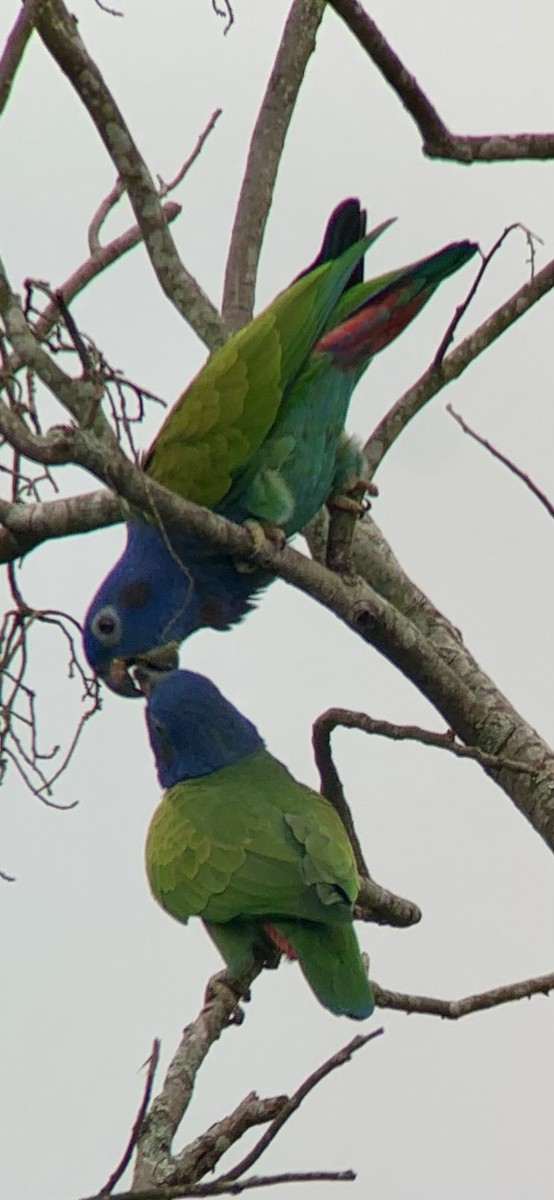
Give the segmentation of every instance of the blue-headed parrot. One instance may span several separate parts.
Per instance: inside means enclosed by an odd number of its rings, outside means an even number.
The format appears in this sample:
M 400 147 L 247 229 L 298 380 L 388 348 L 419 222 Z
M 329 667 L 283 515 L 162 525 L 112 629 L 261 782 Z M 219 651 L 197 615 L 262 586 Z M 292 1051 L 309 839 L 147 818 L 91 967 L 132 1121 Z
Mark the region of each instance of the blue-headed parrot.
M 320 253 L 310 268 L 272 302 L 268 308 L 224 344 L 210 358 L 169 413 L 143 464 L 147 476 L 187 499 L 206 506 L 239 523 L 255 521 L 269 529 L 280 528 L 287 538 L 304 527 L 326 501 L 356 488 L 362 465 L 361 451 L 343 432 L 351 393 L 373 356 L 391 342 L 415 317 L 442 281 L 470 260 L 477 248 L 472 242 L 454 243 L 428 258 L 371 281 L 362 282 L 364 253 L 391 222 L 364 236 L 365 215 L 356 199 L 341 203 L 330 218 Z M 266 571 L 240 572 L 232 558 L 198 539 L 138 518 L 129 522 L 127 548 L 96 594 L 85 618 L 84 648 L 91 667 L 121 695 L 137 695 L 127 668 L 133 662 L 178 644 L 200 627 L 229 628 L 249 611 L 258 592 L 272 580 Z
M 359 879 L 350 840 L 335 809 L 325 798 L 294 779 L 285 767 L 267 751 L 255 726 L 224 698 L 212 682 L 201 675 L 182 670 L 154 674 L 137 667 L 137 675 L 149 696 L 146 717 L 160 783 L 166 792 L 151 821 L 146 844 L 146 868 L 153 895 L 165 910 L 185 924 L 191 916 L 200 916 L 233 976 L 239 978 L 258 961 L 274 959 L 277 951 L 298 962 L 307 982 L 321 1003 L 334 1014 L 363 1020 L 371 1015 L 375 1003 L 353 925 L 353 907 L 359 891 Z

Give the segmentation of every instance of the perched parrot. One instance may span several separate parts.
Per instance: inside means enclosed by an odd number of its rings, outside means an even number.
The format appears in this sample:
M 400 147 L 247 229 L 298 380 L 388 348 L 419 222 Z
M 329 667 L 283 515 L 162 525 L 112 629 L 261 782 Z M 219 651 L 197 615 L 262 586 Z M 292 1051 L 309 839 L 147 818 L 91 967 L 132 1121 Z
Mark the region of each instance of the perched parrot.
M 337 812 L 322 796 L 295 780 L 284 766 L 267 751 L 255 726 L 224 698 L 211 681 L 198 674 L 179 669 L 163 674 L 137 668 L 136 674 L 149 698 L 146 713 L 149 735 L 164 796 L 151 821 L 146 844 L 146 868 L 153 895 L 165 910 L 185 924 L 191 916 L 200 916 L 233 975 L 239 976 L 260 958 L 275 962 L 278 952 L 297 960 L 309 985 L 321 1003 L 333 1013 L 363 1020 L 372 1013 L 375 1004 L 353 925 L 353 907 L 360 885 L 351 844 Z
M 200 503 L 239 523 L 255 520 L 269 530 L 278 527 L 287 538 L 302 528 L 328 499 L 356 490 L 362 468 L 362 452 L 343 432 L 350 395 L 374 354 L 385 347 L 413 320 L 440 283 L 474 256 L 477 246 L 468 242 L 454 243 L 423 261 L 363 283 L 363 254 L 391 222 L 362 237 L 366 219 L 357 200 L 347 200 L 333 212 L 316 262 L 254 320 L 220 347 L 210 358 L 168 415 L 143 465 L 148 476 L 187 499 Z M 138 694 L 126 667 L 168 645 L 176 646 L 199 627 L 228 628 L 247 614 L 259 590 L 272 580 L 266 571 L 238 571 L 233 559 L 198 539 L 138 518 L 129 522 L 127 548 L 96 594 L 85 619 L 84 649 L 91 667 L 122 696 Z

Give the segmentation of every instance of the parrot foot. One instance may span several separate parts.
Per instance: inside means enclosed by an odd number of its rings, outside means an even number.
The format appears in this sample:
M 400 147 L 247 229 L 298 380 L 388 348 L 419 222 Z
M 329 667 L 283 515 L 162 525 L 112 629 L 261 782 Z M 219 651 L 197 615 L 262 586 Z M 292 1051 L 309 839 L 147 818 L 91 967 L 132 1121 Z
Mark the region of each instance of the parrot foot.
M 206 987 L 204 998 L 204 1006 L 212 1005 L 220 999 L 226 1000 L 230 993 L 236 1002 L 226 1021 L 226 1026 L 239 1025 L 243 1023 L 245 1015 L 238 1001 L 246 1002 L 250 1001 L 250 989 L 243 989 L 240 979 L 233 977 L 229 972 L 225 970 L 210 978 Z
M 376 497 L 379 489 L 372 483 L 359 477 L 348 481 L 343 491 L 329 497 L 327 504 L 329 510 L 336 510 L 348 513 L 360 518 L 367 512 L 370 507 L 369 497 Z
M 327 502 L 327 507 L 330 513 L 330 520 L 327 544 L 326 565 L 332 570 L 342 575 L 345 582 L 354 582 L 357 577 L 352 556 L 352 543 L 356 520 L 364 516 L 370 505 L 367 495 L 377 495 L 377 489 L 375 485 L 357 477 L 349 480 L 341 492 L 330 497 Z
M 282 550 L 286 542 L 286 536 L 282 527 L 273 522 L 260 521 L 249 518 L 244 521 L 243 525 L 247 530 L 252 540 L 255 557 L 262 556 L 270 548 Z M 235 561 L 236 570 L 240 573 L 249 573 L 258 570 L 256 562 Z

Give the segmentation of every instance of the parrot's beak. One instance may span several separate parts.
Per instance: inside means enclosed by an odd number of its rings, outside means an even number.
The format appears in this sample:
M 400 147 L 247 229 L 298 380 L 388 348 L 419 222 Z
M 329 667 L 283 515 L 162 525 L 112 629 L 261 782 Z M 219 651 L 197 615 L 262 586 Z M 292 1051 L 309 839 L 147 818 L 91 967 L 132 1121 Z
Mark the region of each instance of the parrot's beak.
M 107 668 L 99 674 L 105 684 L 114 692 L 118 695 L 123 697 L 130 698 L 140 697 L 141 693 L 134 683 L 129 671 L 129 664 L 124 658 L 116 658 L 111 660 Z
M 115 657 L 100 676 L 108 687 L 117 694 L 126 698 L 134 698 L 150 694 L 150 692 L 163 677 L 178 666 L 178 643 L 168 643 L 167 645 L 153 649 L 146 654 L 127 659 Z M 134 679 L 130 672 L 130 668 L 135 668 Z

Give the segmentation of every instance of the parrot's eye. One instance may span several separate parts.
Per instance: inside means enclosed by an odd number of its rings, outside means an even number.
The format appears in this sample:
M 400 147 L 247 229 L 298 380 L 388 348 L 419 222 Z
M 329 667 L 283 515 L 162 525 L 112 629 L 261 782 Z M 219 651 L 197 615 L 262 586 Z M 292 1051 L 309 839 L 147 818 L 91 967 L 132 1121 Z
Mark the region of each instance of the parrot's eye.
M 121 622 L 117 611 L 111 606 L 105 606 L 96 613 L 91 623 L 91 630 L 94 636 L 104 645 L 109 647 L 115 645 L 119 642 L 121 635 Z

